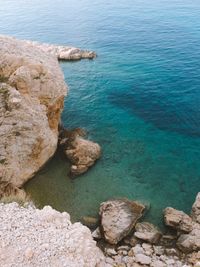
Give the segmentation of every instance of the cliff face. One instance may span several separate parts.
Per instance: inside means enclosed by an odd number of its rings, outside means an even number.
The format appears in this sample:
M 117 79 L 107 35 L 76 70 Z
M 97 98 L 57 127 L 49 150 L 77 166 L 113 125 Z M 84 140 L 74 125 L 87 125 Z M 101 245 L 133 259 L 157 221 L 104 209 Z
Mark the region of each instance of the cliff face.
M 36 173 L 54 153 L 57 147 L 58 133 L 58 125 L 63 105 L 63 101 L 67 91 L 62 72 L 55 57 L 37 47 L 29 44 L 25 41 L 21 41 L 8 37 L 0 36 L 0 141 L 0 181 L 7 181 L 15 186 L 19 187 Z

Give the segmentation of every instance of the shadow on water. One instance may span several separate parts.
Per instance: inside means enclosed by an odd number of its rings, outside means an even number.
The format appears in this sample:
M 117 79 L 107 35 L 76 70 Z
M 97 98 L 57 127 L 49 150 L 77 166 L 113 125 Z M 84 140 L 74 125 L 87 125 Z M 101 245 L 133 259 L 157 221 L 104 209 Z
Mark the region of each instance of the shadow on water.
M 176 132 L 180 134 L 195 137 L 200 137 L 200 123 L 199 125 L 200 118 L 199 114 L 193 110 L 187 107 L 180 103 L 180 106 L 171 104 L 169 100 L 163 99 L 159 96 L 150 96 L 147 94 L 140 92 L 135 93 L 135 91 L 131 92 L 110 92 L 108 95 L 108 101 L 112 104 L 127 111 L 131 114 L 135 115 L 141 118 L 145 121 L 151 123 L 159 129 L 171 132 Z

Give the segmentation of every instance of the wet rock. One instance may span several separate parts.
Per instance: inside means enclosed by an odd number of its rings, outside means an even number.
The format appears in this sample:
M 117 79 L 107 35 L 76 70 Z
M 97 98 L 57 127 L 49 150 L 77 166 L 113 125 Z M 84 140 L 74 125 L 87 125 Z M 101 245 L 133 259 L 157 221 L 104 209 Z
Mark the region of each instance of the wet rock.
M 158 243 L 162 235 L 158 228 L 152 224 L 147 222 L 143 222 L 141 223 L 137 223 L 135 227 L 135 231 L 134 235 L 138 238 L 148 242 L 152 244 L 154 244 Z
M 192 221 L 191 217 L 186 214 L 183 212 L 170 207 L 169 207 L 164 210 L 164 220 L 166 225 L 176 229 L 187 233 L 191 231 L 192 229 Z
M 199 223 L 200 223 L 200 191 L 197 195 L 196 199 L 192 207 L 192 209 L 191 216 L 193 220 Z
M 84 134 L 82 129 L 78 128 L 71 131 L 61 129 L 59 144 L 64 148 L 64 152 L 71 163 L 71 172 L 72 176 L 76 176 L 82 174 L 88 170 L 88 168 L 94 165 L 95 161 L 100 158 L 101 154 L 101 149 L 99 145 L 89 140 L 84 139 L 83 136 Z
M 115 199 L 117 200 L 112 200 L 105 202 L 102 203 L 100 207 L 101 224 L 104 236 L 105 239 L 111 244 L 116 244 L 129 234 L 135 225 L 137 221 L 143 214 L 145 207 L 144 205 L 134 201 L 130 201 L 125 199 Z

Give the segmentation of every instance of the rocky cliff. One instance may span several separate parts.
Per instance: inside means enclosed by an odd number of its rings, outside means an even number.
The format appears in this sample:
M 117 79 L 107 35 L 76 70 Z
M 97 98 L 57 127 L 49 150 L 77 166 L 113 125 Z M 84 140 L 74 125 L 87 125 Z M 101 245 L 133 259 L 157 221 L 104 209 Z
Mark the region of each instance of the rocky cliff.
M 57 146 L 58 134 L 58 125 L 63 105 L 63 101 L 67 91 L 62 72 L 55 57 L 36 46 L 34 46 L 25 41 L 21 41 L 10 37 L 0 36 L 0 141 L 0 181 L 8 182 L 15 186 L 19 187 L 37 172 L 55 152 Z

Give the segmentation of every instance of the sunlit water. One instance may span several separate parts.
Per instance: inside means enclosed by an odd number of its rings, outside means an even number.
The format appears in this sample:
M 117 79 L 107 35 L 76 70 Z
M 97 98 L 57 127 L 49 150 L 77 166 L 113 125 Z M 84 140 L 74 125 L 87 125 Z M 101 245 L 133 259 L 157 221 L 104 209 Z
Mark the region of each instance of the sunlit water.
M 82 215 L 95 215 L 98 211 L 99 203 L 109 198 L 116 197 L 126 197 L 139 200 L 151 204 L 151 208 L 147 215 L 147 219 L 157 223 L 161 222 L 162 209 L 169 205 L 189 212 L 192 203 L 196 194 L 200 189 L 200 29 L 200 1 L 183 0 L 165 1 L 156 0 L 98 1 L 81 0 L 52 1 L 48 0 L 38 1 L 13 0 L 9 1 L 0 1 L 0 33 L 18 37 L 53 43 L 67 44 L 95 50 L 99 57 L 93 61 L 86 60 L 78 62 L 61 64 L 70 89 L 69 94 L 65 101 L 65 106 L 62 118 L 64 125 L 69 128 L 78 127 L 83 127 L 87 129 L 90 137 L 101 145 L 103 152 L 102 158 L 98 162 L 89 172 L 74 180 L 70 180 L 67 174 L 69 169 L 68 162 L 60 155 L 56 155 L 39 174 L 26 185 L 26 189 L 31 195 L 38 206 L 49 204 L 58 209 L 70 212 L 74 220 L 78 220 Z

